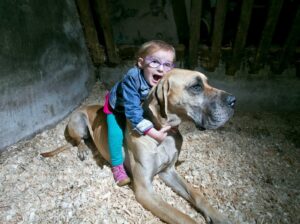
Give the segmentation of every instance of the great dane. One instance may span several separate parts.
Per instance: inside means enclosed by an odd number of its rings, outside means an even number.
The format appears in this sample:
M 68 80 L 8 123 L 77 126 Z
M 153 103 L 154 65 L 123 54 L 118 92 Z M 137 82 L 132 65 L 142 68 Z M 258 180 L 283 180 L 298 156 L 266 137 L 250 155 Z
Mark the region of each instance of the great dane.
M 173 224 L 178 223 L 182 224 L 197 223 L 193 219 L 164 201 L 153 189 L 153 177 L 158 174 L 161 179 L 170 187 L 181 196 L 191 203 L 198 211 L 202 213 L 208 223 L 230 223 L 228 219 L 206 202 L 202 195 L 185 181 L 176 171 L 175 164 L 178 159 L 183 140 L 182 136 L 179 131 L 178 127 L 182 121 L 192 121 L 199 130 L 215 129 L 225 124 L 234 113 L 235 97 L 227 92 L 214 88 L 208 84 L 206 76 L 200 72 L 181 69 L 173 69 L 161 79 L 157 86 L 152 89 L 147 99 L 143 105 L 145 117 L 152 121 L 155 127 L 159 129 L 167 125 L 172 127 L 164 141 L 160 143 L 148 136 L 141 136 L 134 131 L 128 121 L 126 127 L 124 144 L 125 166 L 131 177 L 133 188 L 137 201 L 159 218 L 167 223 Z M 84 159 L 85 151 L 87 147 L 84 144 L 84 139 L 90 136 L 101 154 L 107 161 L 110 161 L 108 150 L 107 135 L 107 126 L 105 116 L 100 105 L 91 105 L 83 108 L 73 114 L 66 128 L 73 144 L 78 147 L 78 155 L 80 159 Z M 41 153 L 45 157 L 54 155 L 69 147 L 66 145 L 48 153 Z

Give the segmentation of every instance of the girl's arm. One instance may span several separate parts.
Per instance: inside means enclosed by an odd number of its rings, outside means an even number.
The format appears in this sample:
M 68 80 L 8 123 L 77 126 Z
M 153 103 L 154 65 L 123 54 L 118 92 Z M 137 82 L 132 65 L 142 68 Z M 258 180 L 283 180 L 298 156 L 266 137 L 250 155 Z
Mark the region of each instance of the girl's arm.
M 129 75 L 124 78 L 122 84 L 123 94 L 125 114 L 126 118 L 130 121 L 136 131 L 141 135 L 146 134 L 154 139 L 159 142 L 163 141 L 167 135 L 167 131 L 172 127 L 168 126 L 159 130 L 155 129 L 152 122 L 146 119 L 144 119 L 143 114 L 144 112 L 141 105 L 141 101 L 139 91 L 138 93 L 139 88 L 139 84 L 138 80 L 136 80 L 134 76 Z
M 136 77 L 129 75 L 128 75 L 123 79 L 122 84 L 123 95 L 124 105 L 125 115 L 132 125 L 134 129 L 135 130 L 142 135 L 146 131 L 153 127 L 153 123 L 150 121 L 146 119 L 144 119 L 143 114 L 144 112 L 141 105 L 141 101 L 139 91 L 138 93 L 139 87 L 139 82 Z
M 159 130 L 155 129 L 156 128 L 151 128 L 145 132 L 145 134 L 155 139 L 156 141 L 161 142 L 164 140 L 167 135 L 167 132 L 170 130 L 171 126 L 168 126 L 164 127 Z

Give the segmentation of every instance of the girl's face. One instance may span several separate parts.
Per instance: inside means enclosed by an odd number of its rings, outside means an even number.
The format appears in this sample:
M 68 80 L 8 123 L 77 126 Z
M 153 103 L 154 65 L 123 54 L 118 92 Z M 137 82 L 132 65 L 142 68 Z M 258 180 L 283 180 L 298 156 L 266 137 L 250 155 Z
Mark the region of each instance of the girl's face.
M 151 87 L 155 86 L 162 77 L 169 71 L 174 67 L 173 63 L 175 55 L 172 51 L 160 50 L 157 51 L 150 55 L 148 55 L 144 58 L 139 58 L 138 61 L 138 65 L 143 71 L 145 80 L 146 80 Z

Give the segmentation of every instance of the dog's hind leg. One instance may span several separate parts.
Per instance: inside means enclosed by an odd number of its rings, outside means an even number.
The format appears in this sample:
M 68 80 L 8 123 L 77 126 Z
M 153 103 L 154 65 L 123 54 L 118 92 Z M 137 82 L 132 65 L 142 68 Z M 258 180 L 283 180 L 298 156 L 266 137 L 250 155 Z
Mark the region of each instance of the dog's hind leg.
M 77 146 L 78 150 L 77 156 L 78 156 L 80 160 L 84 160 L 86 157 L 88 153 L 88 148 L 85 143 L 84 140 L 89 138 L 90 136 L 87 121 L 88 123 L 88 119 L 85 113 L 84 113 L 80 111 L 71 115 L 70 120 L 67 126 L 68 137 L 69 137 L 71 142 L 73 146 Z

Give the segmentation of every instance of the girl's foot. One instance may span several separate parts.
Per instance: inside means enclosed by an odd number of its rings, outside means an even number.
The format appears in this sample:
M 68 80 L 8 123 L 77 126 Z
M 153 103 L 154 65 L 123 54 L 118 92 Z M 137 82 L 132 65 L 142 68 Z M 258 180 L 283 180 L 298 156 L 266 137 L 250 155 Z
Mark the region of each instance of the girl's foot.
M 125 170 L 123 164 L 119 164 L 121 165 L 115 166 L 112 167 L 112 171 L 114 179 L 116 182 L 118 186 L 122 186 L 126 185 L 130 183 L 130 179 L 127 175 Z

